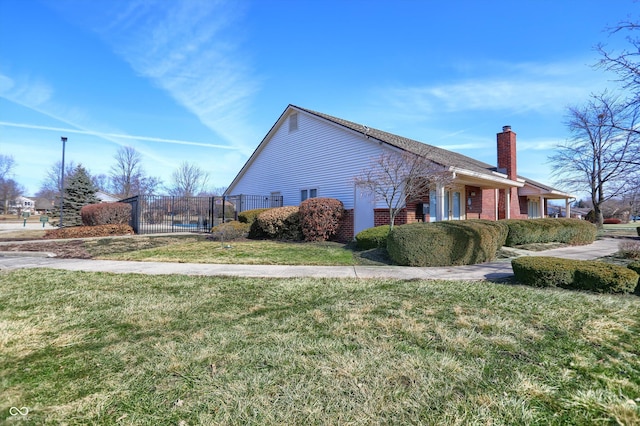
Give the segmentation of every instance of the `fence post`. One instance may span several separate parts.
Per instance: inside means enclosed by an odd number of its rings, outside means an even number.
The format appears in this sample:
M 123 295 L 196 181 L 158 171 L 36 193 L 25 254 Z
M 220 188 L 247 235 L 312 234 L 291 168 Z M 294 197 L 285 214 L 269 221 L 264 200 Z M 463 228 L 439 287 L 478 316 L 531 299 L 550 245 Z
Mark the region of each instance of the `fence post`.
M 132 209 L 132 227 L 134 230 L 135 234 L 139 234 L 139 227 L 140 223 L 139 212 L 139 195 L 138 195 L 133 198 L 131 205 Z
M 209 224 L 208 229 L 209 227 L 209 232 L 211 232 L 211 230 L 215 225 L 215 196 L 213 196 L 209 198 Z

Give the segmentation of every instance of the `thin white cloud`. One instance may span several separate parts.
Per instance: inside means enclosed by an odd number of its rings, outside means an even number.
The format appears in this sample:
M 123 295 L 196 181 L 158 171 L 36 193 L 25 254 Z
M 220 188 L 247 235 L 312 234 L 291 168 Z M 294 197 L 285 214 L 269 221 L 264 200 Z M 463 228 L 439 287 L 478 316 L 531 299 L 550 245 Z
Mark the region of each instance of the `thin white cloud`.
M 136 72 L 164 90 L 181 105 L 198 117 L 202 123 L 231 143 L 250 153 L 255 136 L 247 118 L 250 101 L 260 84 L 252 74 L 248 62 L 238 47 L 240 37 L 235 32 L 239 27 L 240 13 L 237 2 L 217 1 L 178 2 L 156 1 L 145 1 L 129 4 L 109 22 L 97 30 L 106 41 Z
M 590 68 L 582 62 L 574 61 L 565 63 L 536 64 L 532 63 L 512 64 L 497 63 L 475 64 L 474 70 L 479 77 L 473 79 L 463 78 L 456 81 L 418 86 L 392 87 L 380 90 L 382 97 L 388 102 L 405 110 L 411 110 L 415 114 L 433 114 L 482 111 L 508 111 L 518 113 L 535 112 L 544 114 L 561 112 L 567 105 L 584 100 L 591 92 L 602 90 L 604 82 L 601 75 Z
M 236 150 L 238 149 L 232 146 L 210 144 L 198 142 L 142 136 L 138 136 L 125 134 L 109 133 L 87 130 L 81 130 L 69 128 L 64 128 L 9 122 L 0 121 L 0 126 L 2 126 L 40 130 L 54 131 L 63 133 L 82 134 L 95 136 L 105 138 L 112 138 L 153 142 L 181 145 L 186 145 L 220 149 L 231 150 Z
M 17 81 L 6 75 L 0 74 L 0 96 L 9 100 L 19 99 L 22 105 L 32 107 L 37 107 L 46 103 L 50 100 L 53 94 L 53 90 L 51 86 L 40 80 L 27 77 L 26 76 Z

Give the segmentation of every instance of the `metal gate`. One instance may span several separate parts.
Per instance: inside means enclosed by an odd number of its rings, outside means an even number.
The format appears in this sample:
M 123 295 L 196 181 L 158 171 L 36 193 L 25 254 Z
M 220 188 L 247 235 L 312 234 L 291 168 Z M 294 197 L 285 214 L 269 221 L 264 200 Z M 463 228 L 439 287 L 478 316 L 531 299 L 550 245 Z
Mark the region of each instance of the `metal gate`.
M 151 195 L 139 195 L 119 201 L 130 204 L 133 208 L 130 223 L 136 234 L 183 232 L 210 232 L 212 227 L 230 220 L 237 220 L 238 214 L 243 211 L 259 208 L 281 207 L 283 203 L 282 196 L 256 196 L 246 195 L 202 197 L 157 196 Z

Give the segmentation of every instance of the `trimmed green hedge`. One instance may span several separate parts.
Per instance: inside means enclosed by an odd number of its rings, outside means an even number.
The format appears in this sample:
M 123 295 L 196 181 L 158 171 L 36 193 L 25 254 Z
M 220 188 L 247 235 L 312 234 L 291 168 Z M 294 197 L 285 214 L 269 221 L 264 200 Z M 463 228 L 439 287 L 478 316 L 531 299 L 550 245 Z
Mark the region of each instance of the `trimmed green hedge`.
M 471 220 L 469 221 L 446 221 L 431 223 L 416 223 L 397 226 L 389 233 L 387 240 L 387 250 L 392 260 L 399 265 L 428 267 L 439 266 L 466 265 L 486 262 L 495 259 L 497 251 L 504 243 L 505 233 L 504 226 L 496 222 L 483 220 Z
M 509 229 L 505 244 L 512 247 L 525 244 L 538 243 L 558 242 L 573 245 L 582 245 L 594 243 L 596 237 L 597 229 L 594 225 L 587 221 L 577 219 L 557 218 L 545 218 L 543 219 L 511 219 L 500 221 L 506 223 Z
M 541 256 L 524 256 L 512 260 L 512 266 L 516 280 L 524 284 L 540 287 L 560 287 L 564 288 L 586 290 L 603 293 L 628 293 L 633 292 L 638 283 L 638 274 L 629 268 L 602 262 L 565 259 Z
M 635 293 L 640 295 L 640 261 L 635 261 L 627 265 L 628 268 L 636 272 L 639 276 L 637 285 L 635 291 Z
M 357 248 L 363 250 L 386 247 L 388 234 L 390 229 L 389 224 L 366 229 L 358 233 L 355 237 Z
M 255 209 L 243 211 L 238 214 L 238 221 L 242 223 L 247 223 L 250 225 L 253 223 L 259 214 L 270 209 L 271 208 L 258 208 L 260 209 Z

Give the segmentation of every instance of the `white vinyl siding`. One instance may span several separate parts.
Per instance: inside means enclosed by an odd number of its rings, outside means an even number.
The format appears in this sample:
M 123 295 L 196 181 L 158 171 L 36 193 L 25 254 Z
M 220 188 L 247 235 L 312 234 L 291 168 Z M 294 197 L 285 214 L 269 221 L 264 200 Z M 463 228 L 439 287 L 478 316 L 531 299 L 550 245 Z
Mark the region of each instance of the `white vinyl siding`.
M 301 189 L 322 188 L 322 197 L 331 197 L 342 201 L 346 209 L 352 209 L 354 205 L 354 178 L 385 148 L 375 141 L 304 112 L 297 112 L 298 131 L 289 134 L 288 119 L 274 129 L 270 139 L 266 140 L 246 168 L 244 173 L 228 191 L 234 194 L 248 194 L 252 195 L 269 194 L 277 188 L 281 191 L 284 205 L 299 205 L 301 196 Z M 385 207 L 381 203 L 377 207 Z

